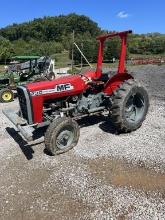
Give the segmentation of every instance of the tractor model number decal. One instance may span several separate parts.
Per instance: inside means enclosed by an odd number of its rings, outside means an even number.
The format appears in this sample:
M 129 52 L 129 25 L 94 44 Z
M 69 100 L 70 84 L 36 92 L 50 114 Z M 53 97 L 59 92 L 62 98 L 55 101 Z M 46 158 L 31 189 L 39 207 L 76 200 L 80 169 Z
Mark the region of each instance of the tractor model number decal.
M 33 91 L 35 92 L 30 92 L 31 97 L 32 96 L 35 96 L 42 95 L 42 91 Z
M 54 89 L 41 90 L 32 92 L 30 92 L 31 97 L 32 96 L 37 96 L 45 94 L 56 93 L 67 91 L 75 89 L 74 88 L 74 86 L 69 83 L 65 84 L 60 84 L 56 85 Z

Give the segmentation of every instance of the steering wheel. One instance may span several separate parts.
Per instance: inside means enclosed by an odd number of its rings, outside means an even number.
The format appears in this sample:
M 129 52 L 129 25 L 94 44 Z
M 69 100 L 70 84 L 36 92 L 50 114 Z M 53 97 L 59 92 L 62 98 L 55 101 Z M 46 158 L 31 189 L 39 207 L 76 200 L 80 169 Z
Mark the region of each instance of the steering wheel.
M 89 81 L 91 80 L 86 76 L 85 75 L 80 73 L 80 76 L 86 78 L 88 82 Z

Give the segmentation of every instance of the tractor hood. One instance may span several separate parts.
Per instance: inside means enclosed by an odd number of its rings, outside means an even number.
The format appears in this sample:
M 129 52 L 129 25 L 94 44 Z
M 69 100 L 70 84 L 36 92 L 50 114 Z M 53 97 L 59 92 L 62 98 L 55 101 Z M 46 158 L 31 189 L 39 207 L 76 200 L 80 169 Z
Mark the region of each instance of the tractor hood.
M 50 100 L 61 99 L 66 97 L 71 96 L 77 95 L 83 93 L 87 86 L 85 82 L 81 76 L 80 75 L 76 75 L 74 76 L 70 76 L 62 77 L 52 81 L 46 81 L 27 84 L 26 86 L 21 86 L 17 88 L 18 93 L 18 97 L 21 103 L 22 98 L 20 94 L 25 93 L 26 98 L 26 102 L 29 103 L 29 108 L 33 113 L 33 123 L 40 123 L 42 122 L 43 112 L 43 106 L 45 101 Z
M 47 81 L 32 83 L 26 85 L 27 90 L 30 92 L 30 96 L 34 97 L 37 96 L 42 96 L 44 100 L 49 98 L 52 99 L 62 97 L 64 96 L 75 95 L 83 92 L 86 86 L 85 82 L 82 78 L 81 76 L 77 75 L 75 76 L 68 76 L 62 77 L 52 81 Z

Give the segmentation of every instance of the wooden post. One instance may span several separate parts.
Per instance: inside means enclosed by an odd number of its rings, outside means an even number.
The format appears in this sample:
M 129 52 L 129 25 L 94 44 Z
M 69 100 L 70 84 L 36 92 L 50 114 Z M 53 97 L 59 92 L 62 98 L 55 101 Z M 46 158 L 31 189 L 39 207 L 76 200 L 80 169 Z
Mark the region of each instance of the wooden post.
M 73 29 L 72 38 L 72 60 L 71 69 L 73 73 L 74 60 L 74 47 L 75 35 L 75 31 Z
M 81 53 L 81 71 L 83 67 L 83 57 Z M 81 43 L 81 49 L 83 52 L 83 43 Z

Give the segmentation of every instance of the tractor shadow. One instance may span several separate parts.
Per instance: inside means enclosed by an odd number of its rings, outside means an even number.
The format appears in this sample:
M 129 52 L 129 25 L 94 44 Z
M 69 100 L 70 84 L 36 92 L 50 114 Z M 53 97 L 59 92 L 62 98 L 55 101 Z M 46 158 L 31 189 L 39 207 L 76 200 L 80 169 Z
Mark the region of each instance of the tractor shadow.
M 78 120 L 78 122 L 80 126 L 80 128 L 93 126 L 94 125 L 98 124 L 99 127 L 102 131 L 113 134 L 118 134 L 117 130 L 114 125 L 111 119 L 110 118 L 110 117 L 99 114 L 100 115 L 97 115 L 87 116 L 83 118 Z
M 45 131 L 45 129 L 40 129 L 39 131 L 39 129 L 35 132 L 34 133 L 34 140 L 33 142 L 29 143 L 23 139 L 21 135 L 13 128 L 7 127 L 6 130 L 7 132 L 14 140 L 19 146 L 21 150 L 25 156 L 27 160 L 29 160 L 33 159 L 33 155 L 35 152 L 32 147 L 37 145 L 43 142 L 43 140 L 35 142 L 34 142 L 35 140 L 39 140 L 43 135 Z
M 23 139 L 19 132 L 18 132 L 13 128 L 7 127 L 6 130 L 7 132 L 14 140 L 19 146 L 21 150 L 25 156 L 27 160 L 29 160 L 33 159 L 33 155 L 35 152 L 33 148 L 33 146 L 35 146 L 44 142 L 44 139 L 43 139 L 46 128 L 41 128 L 35 131 L 34 134 L 34 141 L 33 141 L 30 143 Z M 98 124 L 99 128 L 105 132 L 113 134 L 118 134 L 110 118 L 106 116 L 100 114 L 98 115 L 87 116 L 83 118 L 82 118 L 77 121 L 80 127 L 80 128 L 93 126 L 94 125 Z M 50 156 L 52 155 L 44 149 L 44 153 Z

